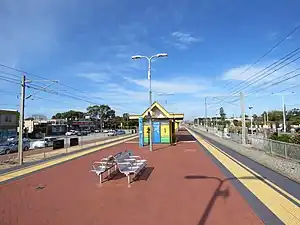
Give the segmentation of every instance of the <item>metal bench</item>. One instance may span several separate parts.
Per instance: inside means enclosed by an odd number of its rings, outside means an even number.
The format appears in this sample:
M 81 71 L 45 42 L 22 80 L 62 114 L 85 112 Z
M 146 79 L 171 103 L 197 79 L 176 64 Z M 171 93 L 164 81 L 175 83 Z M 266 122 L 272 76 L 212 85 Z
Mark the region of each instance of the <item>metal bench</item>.
M 120 172 L 127 176 L 128 181 L 128 185 L 130 188 L 131 182 L 131 175 L 133 175 L 133 178 L 137 176 L 146 166 L 147 164 L 147 160 L 138 159 L 130 158 L 124 158 L 122 162 L 122 159 L 116 161 L 117 166 Z
M 113 168 L 117 169 L 116 165 L 114 161 L 114 157 L 112 156 L 108 156 L 110 157 L 104 158 L 100 161 L 95 161 L 92 166 L 94 168 L 90 171 L 93 172 L 95 172 L 99 177 L 100 181 L 100 185 L 102 184 L 103 176 L 103 175 L 107 170 L 108 176 L 109 177 L 110 177 L 111 171 Z
M 103 157 L 101 161 L 97 161 L 93 163 L 93 168 L 90 172 L 95 172 L 99 177 L 100 181 L 100 185 L 102 184 L 103 176 L 103 175 L 107 170 L 108 174 L 108 178 L 109 178 L 111 174 L 111 170 L 117 171 L 117 169 L 128 177 L 128 185 L 130 185 L 131 179 L 130 175 L 133 174 L 136 176 L 146 165 L 147 164 L 147 160 L 143 159 L 139 156 L 135 156 L 131 155 L 131 153 L 127 151 L 124 152 L 120 152 L 116 154 L 113 157 L 112 155 L 108 157 L 104 158 Z

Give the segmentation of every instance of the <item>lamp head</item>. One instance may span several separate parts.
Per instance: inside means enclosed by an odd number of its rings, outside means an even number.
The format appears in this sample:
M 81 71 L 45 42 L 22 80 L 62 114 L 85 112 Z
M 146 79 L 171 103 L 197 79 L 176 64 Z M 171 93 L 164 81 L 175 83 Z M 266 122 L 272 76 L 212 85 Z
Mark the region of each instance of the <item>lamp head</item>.
M 131 57 L 133 60 L 140 59 L 143 57 L 140 55 L 135 55 Z
M 163 57 L 167 57 L 169 55 L 166 53 L 159 53 L 155 56 L 158 58 Z

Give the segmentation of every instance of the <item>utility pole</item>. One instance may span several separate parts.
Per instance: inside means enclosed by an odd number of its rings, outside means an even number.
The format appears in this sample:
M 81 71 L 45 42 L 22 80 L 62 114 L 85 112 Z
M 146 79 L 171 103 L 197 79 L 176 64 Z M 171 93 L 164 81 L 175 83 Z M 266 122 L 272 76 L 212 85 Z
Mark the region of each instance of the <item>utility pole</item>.
M 242 144 L 246 144 L 246 135 L 245 130 L 246 132 L 245 126 L 246 128 L 245 117 L 245 111 L 244 96 L 243 92 L 240 92 L 240 105 L 241 109 L 242 121 Z
M 21 88 L 20 105 L 20 109 L 19 126 L 19 135 L 18 146 L 18 150 L 19 164 L 22 165 L 23 163 L 23 139 L 24 121 L 24 113 L 25 95 L 25 88 L 26 78 L 24 74 L 22 77 L 21 84 Z
M 266 118 L 267 124 L 269 120 L 268 115 L 268 108 L 266 111 Z
M 205 128 L 207 128 L 207 97 L 205 97 Z
M 152 145 L 153 139 L 152 134 L 153 136 L 152 118 L 151 108 L 152 104 L 152 93 L 151 76 L 151 59 L 148 59 L 148 72 L 149 88 L 149 120 L 150 134 L 149 132 L 150 137 L 149 150 L 152 151 L 153 151 L 153 147 Z
M 253 126 L 252 128 L 253 124 L 252 126 L 253 122 L 253 115 L 252 110 L 253 106 L 249 106 L 251 118 L 250 116 L 250 121 L 251 133 L 253 137 Z
M 284 95 L 282 95 L 282 100 L 283 114 L 283 130 L 285 134 L 286 132 L 286 117 L 285 102 Z

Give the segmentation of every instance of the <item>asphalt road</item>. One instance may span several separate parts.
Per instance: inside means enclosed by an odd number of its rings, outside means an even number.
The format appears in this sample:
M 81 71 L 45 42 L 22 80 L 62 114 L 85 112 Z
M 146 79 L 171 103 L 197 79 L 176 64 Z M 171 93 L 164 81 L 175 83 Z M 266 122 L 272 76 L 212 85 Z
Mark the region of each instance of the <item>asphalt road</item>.
M 84 144 L 92 143 L 97 141 L 111 138 L 113 138 L 104 133 L 94 133 L 87 136 L 73 136 L 69 137 L 63 136 L 58 136 L 62 138 L 58 138 L 60 139 L 65 139 L 66 147 L 69 147 L 69 142 L 70 138 L 74 137 L 78 137 L 79 139 L 79 145 Z M 42 153 L 46 152 L 53 151 L 52 147 L 49 147 L 45 148 L 33 149 L 24 152 L 24 156 L 33 155 L 33 154 Z M 9 153 L 11 154 L 0 155 L 0 162 L 1 162 L 18 157 L 18 153 Z

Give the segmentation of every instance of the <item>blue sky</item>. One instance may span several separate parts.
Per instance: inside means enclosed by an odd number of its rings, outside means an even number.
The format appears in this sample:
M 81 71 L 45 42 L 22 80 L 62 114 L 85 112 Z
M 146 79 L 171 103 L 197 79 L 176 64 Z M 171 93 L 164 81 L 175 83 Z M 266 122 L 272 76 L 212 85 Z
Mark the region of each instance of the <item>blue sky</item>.
M 264 68 L 299 46 L 300 30 L 290 37 L 270 54 L 245 73 L 241 73 L 280 39 L 300 23 L 300 2 L 296 0 L 263 0 L 240 1 L 236 0 L 201 0 L 165 1 L 89 0 L 84 1 L 74 0 L 54 1 L 34 0 L 17 1 L 11 0 L 1 0 L 0 5 L 0 63 L 27 71 L 40 76 L 55 80 L 81 90 L 85 94 L 54 84 L 51 88 L 101 104 L 108 104 L 118 112 L 142 113 L 148 104 L 147 62 L 143 60 L 131 61 L 131 55 L 140 54 L 149 56 L 161 52 L 167 52 L 169 56 L 154 61 L 152 73 L 153 99 L 159 101 L 171 111 L 185 113 L 187 120 L 197 116 L 204 116 L 204 97 L 209 95 L 208 102 L 216 101 L 211 97 L 229 94 L 229 88 Z M 55 113 L 71 109 L 84 110 L 90 103 L 40 92 L 36 97 L 26 102 L 26 116 L 37 113 L 51 116 Z M 257 99 L 257 86 L 253 85 L 246 91 L 246 106 L 253 105 L 254 113 L 260 113 L 264 110 L 281 109 L 281 96 L 268 94 L 300 83 L 300 79 L 296 78 L 260 92 L 266 94 L 265 98 Z M 240 115 L 239 102 L 208 106 L 208 115 L 215 115 L 216 108 L 223 106 L 228 115 Z M 299 61 L 295 62 L 255 85 L 271 83 L 288 72 L 298 68 Z M 0 108 L 17 108 L 18 98 L 14 95 L 1 93 Z M 295 88 L 285 92 L 287 108 L 300 107 L 300 100 Z M 18 93 L 20 88 L 15 84 L 0 81 L 0 91 L 13 92 Z M 33 81 L 39 85 L 48 85 L 48 82 Z M 172 95 L 158 96 L 160 92 L 174 94 Z M 14 72 L 5 69 L 0 67 L 1 72 Z M 28 79 L 38 79 L 28 75 Z M 292 90 L 296 94 L 289 94 Z M 235 98 L 231 96 L 228 101 Z M 28 93 L 34 92 L 29 89 Z

